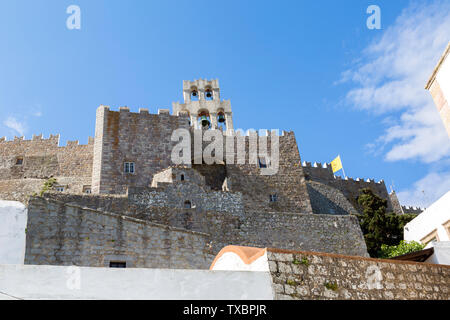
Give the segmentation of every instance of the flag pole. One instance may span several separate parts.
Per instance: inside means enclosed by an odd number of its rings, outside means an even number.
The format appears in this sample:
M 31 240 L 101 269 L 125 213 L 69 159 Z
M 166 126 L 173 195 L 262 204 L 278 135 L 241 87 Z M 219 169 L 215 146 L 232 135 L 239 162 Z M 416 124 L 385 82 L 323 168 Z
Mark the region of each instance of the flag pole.
M 340 154 L 338 155 L 340 159 L 343 172 L 345 178 L 347 178 L 347 176 L 346 176 L 344 168 L 342 162 L 342 157 L 341 159 Z

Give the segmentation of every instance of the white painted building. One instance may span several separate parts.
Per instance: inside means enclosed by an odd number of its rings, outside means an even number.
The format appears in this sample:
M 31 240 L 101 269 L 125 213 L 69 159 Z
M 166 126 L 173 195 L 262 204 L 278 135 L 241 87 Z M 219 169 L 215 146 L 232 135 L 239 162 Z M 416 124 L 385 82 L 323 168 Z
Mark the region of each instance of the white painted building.
M 449 59 L 450 51 L 450 41 L 434 70 L 432 74 L 425 87 L 431 94 L 449 136 L 450 138 L 450 57 Z
M 272 280 L 269 272 L 229 271 L 168 269 L 134 268 L 105 268 L 62 266 L 30 265 L 0 265 L 0 300 L 31 299 L 99 299 L 137 300 L 141 299 L 156 300 L 269 300 L 273 300 Z
M 23 264 L 25 255 L 26 230 L 27 220 L 27 208 L 22 203 L 15 201 L 8 201 L 0 200 L 0 264 Z
M 416 241 L 427 245 L 431 242 L 450 241 L 450 190 L 447 193 L 435 202 L 418 216 L 407 224 L 404 226 L 404 239 L 407 241 Z

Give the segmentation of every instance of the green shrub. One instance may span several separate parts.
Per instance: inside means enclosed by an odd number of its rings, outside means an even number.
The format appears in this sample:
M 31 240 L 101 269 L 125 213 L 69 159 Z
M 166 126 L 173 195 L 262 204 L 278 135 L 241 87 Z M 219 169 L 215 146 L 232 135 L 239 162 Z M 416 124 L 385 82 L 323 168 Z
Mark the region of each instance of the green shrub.
M 403 240 L 399 243 L 401 244 L 391 246 L 384 244 L 381 245 L 380 258 L 391 258 L 403 255 L 409 253 L 422 250 L 426 246 L 415 241 L 408 242 L 404 240 Z
M 55 178 L 49 178 L 49 179 L 45 181 L 42 187 L 40 192 L 40 196 L 42 197 L 44 193 L 52 189 L 53 189 L 53 187 L 57 181 Z

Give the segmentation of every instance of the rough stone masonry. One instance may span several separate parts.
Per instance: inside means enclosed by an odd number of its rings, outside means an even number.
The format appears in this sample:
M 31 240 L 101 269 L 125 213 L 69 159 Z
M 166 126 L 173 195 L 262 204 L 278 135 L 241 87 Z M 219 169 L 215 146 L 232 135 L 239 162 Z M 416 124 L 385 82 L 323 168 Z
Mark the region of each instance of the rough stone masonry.
M 0 198 L 28 203 L 28 217 L 26 262 L 34 264 L 54 264 L 94 266 L 107 266 L 111 262 L 124 263 L 128 266 L 185 268 L 206 268 L 209 260 L 224 246 L 231 244 L 275 247 L 367 256 L 366 246 L 355 215 L 359 213 L 355 198 L 361 188 L 368 187 L 388 201 L 390 208 L 394 208 L 383 182 L 337 179 L 323 166 L 302 165 L 298 146 L 294 132 L 268 133 L 267 138 L 269 147 L 264 153 L 260 151 L 252 163 L 249 154 L 251 137 L 263 137 L 255 133 L 243 134 L 234 129 L 230 100 L 221 100 L 218 80 L 183 81 L 184 103 L 173 103 L 173 114 L 161 108 L 156 115 L 143 108 L 136 113 L 124 106 L 115 111 L 104 105 L 97 108 L 94 138 L 90 138 L 87 145 L 79 145 L 78 141 L 68 142 L 66 146 L 59 146 L 59 135 L 45 139 L 40 135 L 28 140 L 18 136 L 12 141 L 0 140 Z M 227 154 L 224 160 L 212 164 L 200 163 L 176 165 L 171 161 L 172 150 L 178 142 L 172 139 L 172 133 L 178 129 L 187 130 L 191 137 L 213 131 L 220 134 Z M 262 176 L 262 170 L 271 165 L 273 139 L 278 140 L 279 159 L 277 174 Z M 57 179 L 53 189 L 39 197 L 42 184 L 50 178 Z M 236 161 L 240 150 L 237 141 L 241 141 L 246 153 L 244 164 Z M 193 146 L 191 159 L 198 157 Z

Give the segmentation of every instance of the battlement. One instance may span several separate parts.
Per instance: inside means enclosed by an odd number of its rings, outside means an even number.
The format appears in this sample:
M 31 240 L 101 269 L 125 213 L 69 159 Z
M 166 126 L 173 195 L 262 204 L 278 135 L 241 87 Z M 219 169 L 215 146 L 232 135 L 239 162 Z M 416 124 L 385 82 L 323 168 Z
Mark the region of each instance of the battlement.
M 176 114 L 172 115 L 170 114 L 170 110 L 166 108 L 162 109 L 158 109 L 157 113 L 150 113 L 148 108 L 140 108 L 139 107 L 138 112 L 134 112 L 130 111 L 130 108 L 126 106 L 121 106 L 120 105 L 119 110 L 115 111 L 116 110 L 111 110 L 110 106 L 101 105 L 100 104 L 99 109 L 103 109 L 105 111 L 112 112 L 127 113 L 135 115 L 139 114 L 146 115 L 160 116 L 163 115 L 163 116 L 167 115 L 183 117 L 188 117 L 188 112 L 182 111 L 181 111 Z
M 253 129 L 249 129 L 245 131 L 241 129 L 233 130 L 235 129 L 230 129 L 223 133 L 228 136 L 245 137 L 251 137 L 249 136 L 256 137 L 262 137 L 266 136 L 269 137 L 276 136 L 281 137 L 294 136 L 294 132 L 293 131 L 289 131 L 281 130 L 281 134 L 280 135 L 280 130 L 276 129 L 277 130 L 273 130 L 261 129 L 257 131 Z
M 42 134 L 37 135 L 33 134 L 31 139 L 26 140 L 24 136 L 19 137 L 15 136 L 13 140 L 8 140 L 4 137 L 0 138 L 0 145 L 4 144 L 8 145 L 9 144 L 15 145 L 22 144 L 30 145 L 34 144 L 41 147 L 44 145 L 55 147 L 70 147 L 79 146 L 94 145 L 94 137 L 88 137 L 88 144 L 79 144 L 79 140 L 73 140 L 75 141 L 68 140 L 65 146 L 59 145 L 60 139 L 60 134 L 55 134 L 57 135 L 50 134 L 49 138 L 44 138 Z
M 48 139 L 43 138 L 43 134 L 35 135 L 33 133 L 32 139 L 28 140 L 26 140 L 24 136 L 20 136 L 20 137 L 15 136 L 13 140 L 8 140 L 4 137 L 0 138 L 0 143 L 12 144 L 31 143 L 37 141 L 42 143 L 46 143 L 57 146 L 59 143 L 60 136 L 59 134 L 55 135 L 51 134 L 50 135 Z
M 193 88 L 195 88 L 199 90 L 207 88 L 215 89 L 219 89 L 219 83 L 218 79 L 214 79 L 210 80 L 199 78 L 201 79 L 193 80 L 194 81 L 187 80 L 183 80 L 183 90 L 186 91 L 190 90 Z
M 314 162 L 313 164 L 310 162 L 303 161 L 302 166 L 302 167 L 307 169 L 307 170 L 310 174 L 314 175 L 315 172 L 319 173 L 319 171 L 325 172 L 323 171 L 329 172 L 331 176 L 328 178 L 331 179 L 345 181 L 358 182 L 366 184 L 384 184 L 384 180 L 381 180 L 377 182 L 373 179 L 357 178 L 347 177 L 343 178 L 339 176 L 335 176 L 332 172 L 331 164 L 329 163 L 325 163 L 323 164 L 319 162 Z
M 423 212 L 426 208 L 423 209 L 423 208 L 412 206 L 401 206 L 402 208 L 403 213 L 408 214 L 419 214 Z

